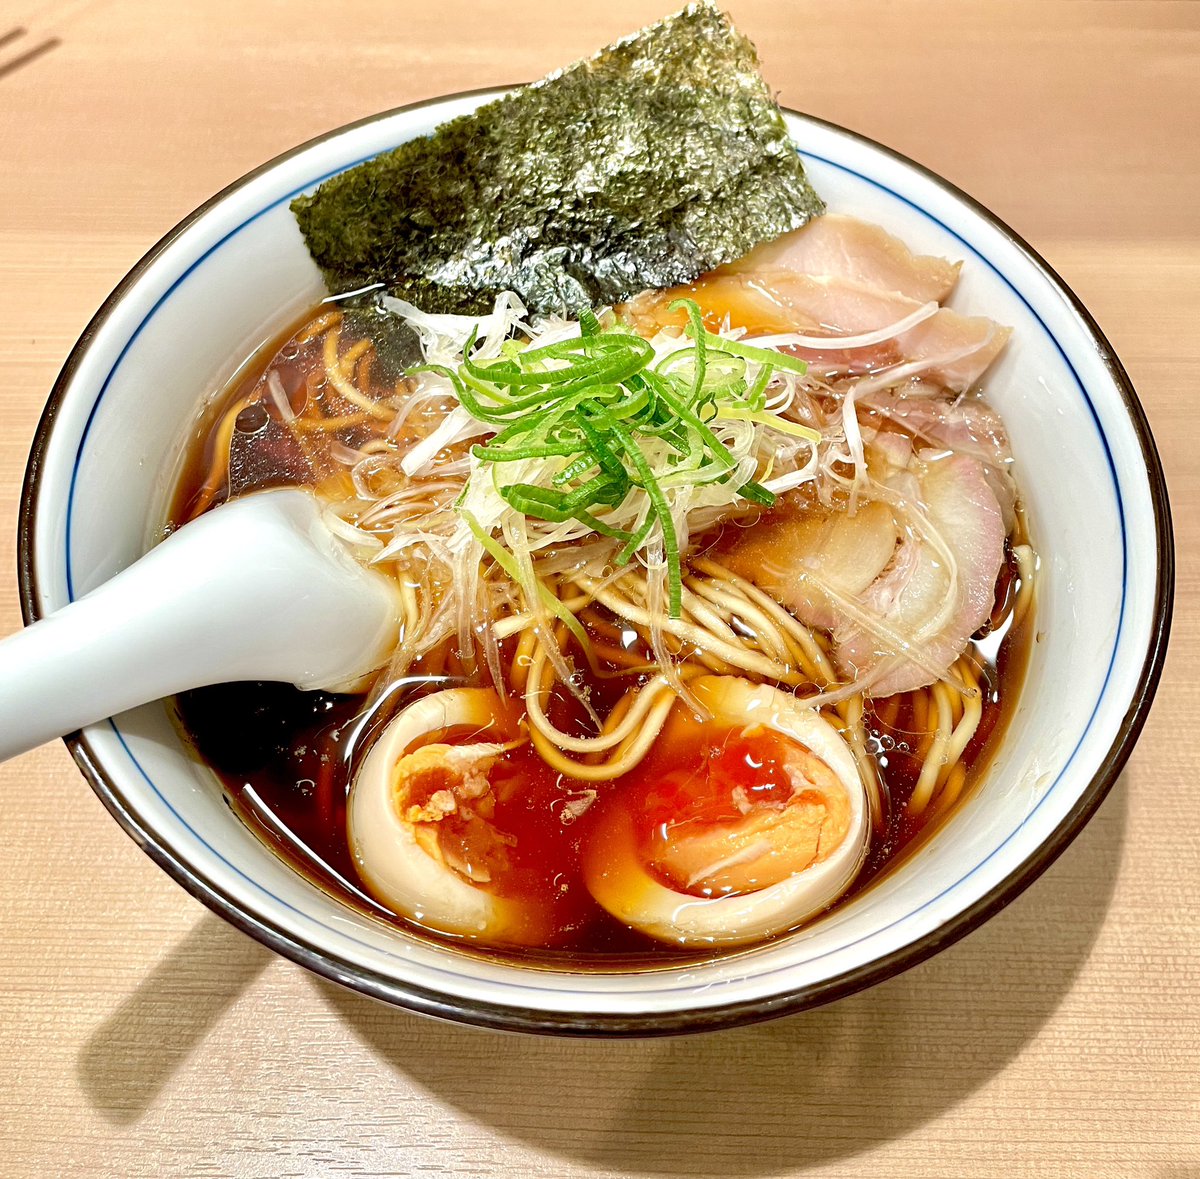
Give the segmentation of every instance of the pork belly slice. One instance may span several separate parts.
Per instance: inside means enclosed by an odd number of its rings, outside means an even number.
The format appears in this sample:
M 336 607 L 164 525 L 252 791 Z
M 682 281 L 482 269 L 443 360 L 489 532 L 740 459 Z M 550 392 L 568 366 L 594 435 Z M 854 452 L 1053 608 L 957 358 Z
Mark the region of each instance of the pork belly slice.
M 827 213 L 804 226 L 756 248 L 744 258 L 720 269 L 718 273 L 745 274 L 782 270 L 804 275 L 833 277 L 900 294 L 919 303 L 945 301 L 957 280 L 961 263 L 953 263 L 941 257 L 914 254 L 905 243 L 878 226 L 847 215 Z

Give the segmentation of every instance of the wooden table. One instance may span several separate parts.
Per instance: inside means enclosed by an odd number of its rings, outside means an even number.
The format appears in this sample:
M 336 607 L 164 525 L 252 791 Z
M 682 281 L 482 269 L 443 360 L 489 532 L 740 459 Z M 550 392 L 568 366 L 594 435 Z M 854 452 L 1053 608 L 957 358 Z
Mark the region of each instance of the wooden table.
M 1196 773 L 1200 643 L 1200 164 L 1200 4 L 729 1 L 785 103 L 857 129 L 922 161 L 979 198 L 1036 244 L 1093 310 L 1130 370 L 1163 450 L 1175 505 L 1179 569 L 1174 645 L 1156 707 L 1135 756 L 1096 818 L 1060 861 L 1008 910 L 949 951 L 886 984 L 828 1008 L 752 1029 L 664 1042 L 586 1043 L 502 1037 L 413 1018 L 343 992 L 274 957 L 200 907 L 135 849 L 88 790 L 60 744 L 3 766 L 0 793 L 0 1174 L 5 1176 L 576 1175 L 1200 1177 L 1200 824 Z M 184 6 L 117 0 L 0 0 L 0 567 L 15 569 L 14 530 L 23 465 L 42 402 L 70 346 L 102 298 L 150 244 L 209 194 L 283 148 L 377 110 L 448 91 L 532 78 L 661 15 L 665 0 L 404 4 L 209 0 Z M 4 629 L 18 626 L 16 580 L 0 585 Z

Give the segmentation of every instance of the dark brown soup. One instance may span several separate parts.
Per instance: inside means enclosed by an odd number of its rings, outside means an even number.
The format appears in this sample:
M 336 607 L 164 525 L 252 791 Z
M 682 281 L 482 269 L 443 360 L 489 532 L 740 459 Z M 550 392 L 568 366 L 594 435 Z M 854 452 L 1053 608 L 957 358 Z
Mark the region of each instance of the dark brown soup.
M 216 772 L 236 813 L 278 854 L 330 893 L 363 912 L 414 930 L 421 923 L 398 915 L 374 897 L 357 870 L 347 837 L 347 795 L 365 754 L 385 725 L 410 703 L 449 685 L 493 682 L 486 664 L 462 655 L 453 636 L 426 653 L 400 677 L 353 696 L 262 683 L 226 684 L 185 693 L 175 701 L 180 723 L 201 758 Z M 170 523 L 176 527 L 231 496 L 288 483 L 343 489 L 351 479 L 349 463 L 364 454 L 415 444 L 432 431 L 448 410 L 447 402 L 429 398 L 396 427 L 394 413 L 374 414 L 367 406 L 403 394 L 412 343 L 373 310 L 347 311 L 324 304 L 252 357 L 198 425 L 174 499 Z M 489 945 L 422 927 L 422 934 L 528 962 L 606 969 L 681 962 L 718 951 L 657 941 L 613 918 L 590 894 L 582 875 L 584 849 L 613 806 L 675 807 L 704 818 L 703 775 L 719 774 L 753 792 L 770 786 L 761 754 L 740 750 L 737 733 L 675 725 L 629 775 L 597 785 L 558 773 L 527 742 L 502 753 L 489 774 L 488 823 L 503 834 L 503 847 L 480 849 L 464 819 L 452 855 L 481 862 L 501 856 L 505 893 L 536 915 L 536 945 Z M 977 682 L 979 719 L 954 764 L 939 767 L 928 799 L 910 806 L 938 734 L 939 699 L 927 687 L 868 702 L 857 725 L 883 800 L 866 858 L 849 893 L 862 890 L 931 832 L 979 778 L 1021 684 L 1031 631 L 1030 611 L 1014 626 L 1022 581 L 1010 540 L 996 588 L 994 613 L 956 665 Z M 654 658 L 645 636 L 597 602 L 579 611 L 578 620 L 600 661 L 599 675 L 587 665 L 573 635 L 563 635 L 563 650 L 572 661 L 575 693 L 554 689 L 547 711 L 563 731 L 587 732 L 580 692 L 601 717 L 611 714 L 627 688 L 648 683 Z M 520 663 L 511 637 L 500 648 L 502 675 Z M 519 709 L 520 684 L 493 684 Z M 962 720 L 962 705 L 954 705 L 953 726 Z M 331 349 L 339 380 L 329 378 Z

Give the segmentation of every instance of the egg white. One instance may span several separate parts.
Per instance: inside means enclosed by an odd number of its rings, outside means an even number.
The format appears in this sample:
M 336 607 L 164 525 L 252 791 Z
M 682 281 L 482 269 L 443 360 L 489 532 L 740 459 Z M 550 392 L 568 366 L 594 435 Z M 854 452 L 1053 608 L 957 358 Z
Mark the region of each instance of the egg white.
M 397 806 L 394 786 L 398 766 L 413 747 L 422 744 L 421 738 L 450 728 L 469 727 L 482 736 L 505 737 L 499 700 L 491 689 L 463 689 L 440 691 L 407 707 L 391 722 L 370 751 L 356 776 L 348 798 L 347 821 L 350 849 L 361 876 L 371 893 L 395 912 L 440 932 L 498 940 L 512 940 L 521 923 L 517 904 L 470 882 L 436 856 L 436 842 L 424 841 L 434 849 L 432 855 L 418 840 L 415 825 L 406 821 Z M 503 743 L 479 744 L 481 752 L 500 752 Z

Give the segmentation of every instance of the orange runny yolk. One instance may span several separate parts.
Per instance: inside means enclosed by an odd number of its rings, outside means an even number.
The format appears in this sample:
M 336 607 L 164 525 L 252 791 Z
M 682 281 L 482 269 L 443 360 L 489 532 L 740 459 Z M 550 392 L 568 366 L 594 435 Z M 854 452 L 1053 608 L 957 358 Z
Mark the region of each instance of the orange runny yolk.
M 644 797 L 645 842 L 643 852 L 648 866 L 672 888 L 706 896 L 750 892 L 774 885 L 828 857 L 846 837 L 851 821 L 849 797 L 832 770 L 804 746 L 773 730 L 751 726 L 702 741 L 699 764 L 658 774 Z

